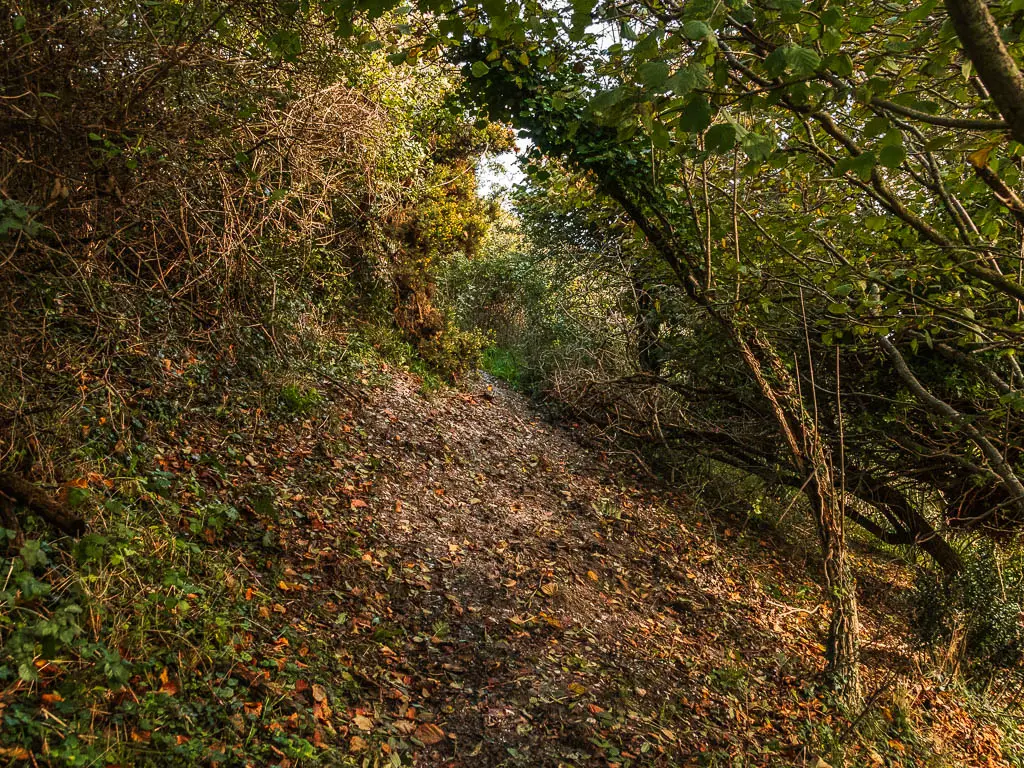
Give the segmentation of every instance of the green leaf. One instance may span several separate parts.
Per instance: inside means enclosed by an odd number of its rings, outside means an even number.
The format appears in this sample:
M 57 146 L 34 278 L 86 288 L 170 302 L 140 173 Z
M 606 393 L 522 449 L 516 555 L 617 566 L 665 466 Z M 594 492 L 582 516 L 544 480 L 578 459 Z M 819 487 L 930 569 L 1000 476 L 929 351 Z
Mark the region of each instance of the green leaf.
M 877 115 L 866 123 L 863 130 L 865 137 L 872 138 L 884 134 L 890 129 L 890 123 L 888 119 Z
M 921 5 L 907 13 L 904 17 L 907 21 L 915 23 L 922 21 L 930 15 L 936 6 L 937 0 L 925 0 Z
M 730 123 L 724 123 L 715 125 L 709 128 L 705 134 L 705 146 L 710 151 L 724 154 L 735 147 L 737 139 L 737 132 L 735 126 Z
M 621 88 L 615 88 L 610 90 L 601 92 L 597 94 L 590 100 L 589 105 L 590 110 L 598 112 L 602 112 L 606 111 L 616 104 L 622 99 L 625 91 Z
M 670 70 L 668 65 L 661 61 L 649 61 L 639 66 L 637 70 L 637 77 L 638 81 L 648 88 L 655 89 L 660 89 L 665 86 L 668 79 Z
M 695 40 L 713 39 L 713 33 L 707 22 L 696 20 L 685 21 L 682 29 L 684 36 L 691 40 Z
M 778 77 L 785 73 L 788 66 L 787 56 L 784 47 L 780 47 L 772 51 L 765 60 L 765 70 L 769 77 Z
M 813 74 L 817 71 L 821 63 L 819 55 L 813 50 L 799 46 L 789 46 L 787 54 L 787 60 L 790 68 L 797 76 L 805 76 Z
M 837 52 L 840 48 L 844 39 L 842 34 L 838 30 L 832 29 L 827 29 L 821 37 L 821 48 L 827 53 L 832 53 Z
M 850 25 L 853 32 L 858 33 L 866 32 L 868 30 L 873 26 L 874 22 L 873 17 L 867 16 L 852 16 L 850 19 Z
M 479 78 L 488 74 L 490 68 L 485 62 L 477 60 L 472 64 L 471 71 L 473 76 Z
M 682 112 L 678 124 L 680 130 L 690 133 L 699 133 L 705 130 L 711 123 L 712 115 L 710 106 L 703 94 L 695 94 L 689 99 Z
M 26 541 L 20 550 L 19 554 L 27 567 L 32 568 L 38 565 L 45 565 L 48 559 L 46 554 L 42 549 L 41 543 L 37 540 L 31 539 Z
M 662 122 L 654 122 L 651 136 L 653 145 L 657 148 L 663 150 L 667 150 L 670 145 L 670 139 L 667 127 Z
M 843 158 L 836 163 L 834 170 L 837 175 L 841 175 L 848 171 L 852 172 L 856 175 L 863 181 L 868 181 L 871 177 L 872 170 L 876 162 L 876 157 L 874 151 L 867 151 L 855 156 L 848 156 Z
M 821 23 L 827 27 L 834 27 L 840 25 L 844 16 L 836 7 L 832 6 L 823 12 L 821 16 Z
M 753 162 L 762 162 L 767 160 L 774 148 L 774 142 L 769 138 L 753 132 L 748 132 L 741 138 L 741 145 L 748 158 Z
M 696 88 L 705 86 L 708 81 L 704 68 L 698 64 L 691 64 L 678 70 L 669 77 L 665 83 L 678 97 L 686 97 Z
M 885 167 L 892 169 L 898 168 L 905 160 L 907 155 L 906 151 L 901 145 L 892 145 L 883 146 L 878 155 L 878 162 Z

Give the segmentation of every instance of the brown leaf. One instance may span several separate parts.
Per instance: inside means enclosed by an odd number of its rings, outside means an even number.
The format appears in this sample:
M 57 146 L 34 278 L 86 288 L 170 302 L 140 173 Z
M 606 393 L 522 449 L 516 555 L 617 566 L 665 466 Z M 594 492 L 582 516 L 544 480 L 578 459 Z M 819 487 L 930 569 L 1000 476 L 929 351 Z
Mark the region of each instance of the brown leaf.
M 368 743 L 364 739 L 359 736 L 352 736 L 349 745 L 349 751 L 353 753 L 363 751 L 368 747 Z
M 414 734 L 416 738 L 424 744 L 429 746 L 440 743 L 445 737 L 444 731 L 436 725 L 431 723 L 423 723 L 417 727 Z
M 412 733 L 416 730 L 416 725 L 413 721 L 405 719 L 395 720 L 394 725 L 395 729 L 404 735 L 408 735 Z
M 364 715 L 357 715 L 352 719 L 356 727 L 363 731 L 371 731 L 373 728 L 373 721 Z
M 329 723 L 332 713 L 330 706 L 325 702 L 314 702 L 313 711 L 315 717 L 322 722 Z

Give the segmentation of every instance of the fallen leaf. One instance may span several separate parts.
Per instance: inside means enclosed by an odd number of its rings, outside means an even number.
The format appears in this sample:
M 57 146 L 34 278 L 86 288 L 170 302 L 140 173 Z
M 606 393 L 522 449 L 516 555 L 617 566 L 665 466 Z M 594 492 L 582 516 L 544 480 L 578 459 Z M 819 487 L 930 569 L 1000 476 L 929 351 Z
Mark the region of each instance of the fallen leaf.
M 408 735 L 414 732 L 416 728 L 416 725 L 413 721 L 405 719 L 401 719 L 394 722 L 395 729 L 404 735 Z
M 439 743 L 445 738 L 445 734 L 437 725 L 430 723 L 423 723 L 418 726 L 415 731 L 415 737 L 424 744 L 429 746 Z
M 366 731 L 371 731 L 373 728 L 373 721 L 364 715 L 356 715 L 353 719 L 355 726 L 361 730 Z
M 363 751 L 368 747 L 368 743 L 364 739 L 357 735 L 351 737 L 349 744 L 349 751 L 353 753 Z
M 545 595 L 549 596 L 553 596 L 557 593 L 559 588 L 557 584 L 553 582 L 549 582 L 541 585 L 541 590 Z

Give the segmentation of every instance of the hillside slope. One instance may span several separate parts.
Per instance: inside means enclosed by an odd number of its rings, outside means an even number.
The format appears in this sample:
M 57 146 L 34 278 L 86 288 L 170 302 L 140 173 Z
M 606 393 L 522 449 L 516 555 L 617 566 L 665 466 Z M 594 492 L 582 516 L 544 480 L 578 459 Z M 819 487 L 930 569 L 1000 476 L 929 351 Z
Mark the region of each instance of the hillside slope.
M 571 428 L 548 423 L 527 400 L 495 380 L 428 394 L 411 374 L 369 368 L 357 385 L 315 381 L 339 399 L 326 400 L 305 383 L 245 391 L 199 387 L 185 364 L 167 367 L 168 386 L 180 391 L 163 399 L 133 462 L 115 454 L 82 462 L 77 491 L 85 495 L 93 532 L 77 545 L 27 542 L 10 565 L 22 589 L 14 602 L 53 620 L 75 604 L 81 631 L 34 662 L 36 680 L 6 679 L 0 692 L 3 754 L 44 764 L 546 766 L 817 765 L 928 765 L 1002 765 L 999 729 L 974 717 L 906 645 L 898 607 L 869 572 L 861 573 L 868 685 L 876 693 L 856 732 L 820 696 L 822 618 L 819 586 L 805 581 L 801 547 L 778 548 L 777 533 L 752 521 L 715 514 L 634 474 L 635 466 L 580 443 Z M 25 577 L 50 587 L 45 601 L 27 599 Z

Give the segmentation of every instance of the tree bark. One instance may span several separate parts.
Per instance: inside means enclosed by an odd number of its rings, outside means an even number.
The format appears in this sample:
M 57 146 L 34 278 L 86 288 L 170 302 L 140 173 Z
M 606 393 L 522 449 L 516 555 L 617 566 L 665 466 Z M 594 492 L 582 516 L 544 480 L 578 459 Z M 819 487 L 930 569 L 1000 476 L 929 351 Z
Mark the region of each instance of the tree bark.
M 971 420 L 927 390 L 912 372 L 903 356 L 887 337 L 881 336 L 880 342 L 898 374 L 915 397 L 934 413 L 946 419 L 970 438 L 985 457 L 992 471 L 998 475 L 1007 494 L 1010 498 L 1018 515 L 1024 516 L 1024 487 L 1014 468 L 1002 453 Z
M 915 509 L 901 491 L 869 472 L 849 465 L 845 469 L 850 482 L 848 490 L 854 495 L 872 505 L 887 517 L 893 518 L 906 533 L 908 541 L 902 543 L 916 545 L 926 552 L 947 575 L 953 575 L 962 570 L 963 563 L 959 555 L 919 511 Z
M 997 26 L 984 0 L 946 0 L 945 6 L 964 50 L 999 110 L 1009 124 L 1011 134 L 1016 141 L 1024 143 L 1024 78 L 1002 40 Z

